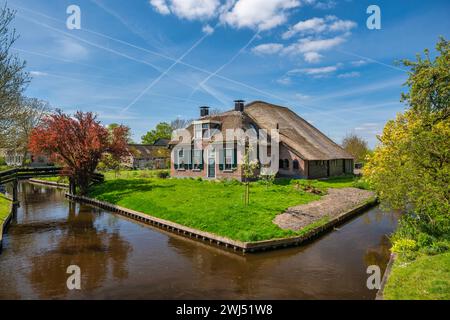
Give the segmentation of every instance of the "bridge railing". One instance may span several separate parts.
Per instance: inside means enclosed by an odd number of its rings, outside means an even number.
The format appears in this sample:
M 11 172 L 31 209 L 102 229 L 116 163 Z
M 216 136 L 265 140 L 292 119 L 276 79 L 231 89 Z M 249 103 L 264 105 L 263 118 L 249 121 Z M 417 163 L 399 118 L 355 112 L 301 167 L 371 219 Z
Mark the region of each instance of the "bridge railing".
M 23 180 L 31 178 L 40 177 L 65 176 L 64 172 L 62 167 L 36 167 L 32 168 L 16 168 L 0 172 L 0 184 L 7 183 L 16 180 Z M 92 183 L 100 183 L 104 181 L 104 175 L 99 173 L 94 173 L 92 177 Z

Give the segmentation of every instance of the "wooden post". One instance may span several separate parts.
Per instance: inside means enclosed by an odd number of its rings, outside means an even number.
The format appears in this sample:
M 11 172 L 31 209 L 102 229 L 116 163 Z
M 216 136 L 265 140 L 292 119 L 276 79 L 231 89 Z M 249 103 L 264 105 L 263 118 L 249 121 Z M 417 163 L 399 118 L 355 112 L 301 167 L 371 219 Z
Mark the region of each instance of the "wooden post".
M 18 180 L 16 179 L 14 180 L 13 181 L 13 196 L 12 194 L 13 198 L 13 202 L 14 204 L 18 202 Z
M 69 179 L 69 193 L 73 195 L 77 194 L 76 193 L 76 187 L 74 179 L 71 176 Z

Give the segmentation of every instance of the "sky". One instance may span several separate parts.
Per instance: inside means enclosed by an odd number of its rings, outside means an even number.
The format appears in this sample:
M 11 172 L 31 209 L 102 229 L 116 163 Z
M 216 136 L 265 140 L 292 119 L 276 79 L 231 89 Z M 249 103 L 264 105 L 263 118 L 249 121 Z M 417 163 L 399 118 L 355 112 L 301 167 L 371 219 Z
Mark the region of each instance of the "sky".
M 179 118 L 188 119 L 199 118 L 199 106 L 206 105 L 216 109 L 227 110 L 233 108 L 233 100 L 242 99 L 247 102 L 262 100 L 290 108 L 338 143 L 348 134 L 354 133 L 366 139 L 373 148 L 386 121 L 405 109 L 399 95 L 407 90 L 403 85 L 407 77 L 407 70 L 395 61 L 406 58 L 411 59 L 428 47 L 434 55 L 434 48 L 439 36 L 450 38 L 450 1 L 387 0 L 383 1 L 346 0 L 105 0 L 10 0 L 6 4 L 17 11 L 13 25 L 20 36 L 12 51 L 27 62 L 26 69 L 33 78 L 24 94 L 49 101 L 52 106 L 69 113 L 79 110 L 96 112 L 103 124 L 118 123 L 130 126 L 135 141 L 158 123 Z M 367 13 L 369 5 L 377 5 L 380 10 L 380 29 L 369 29 L 366 22 L 373 12 Z M 67 20 L 74 22 L 66 11 L 71 4 L 80 8 L 80 29 L 67 28 Z

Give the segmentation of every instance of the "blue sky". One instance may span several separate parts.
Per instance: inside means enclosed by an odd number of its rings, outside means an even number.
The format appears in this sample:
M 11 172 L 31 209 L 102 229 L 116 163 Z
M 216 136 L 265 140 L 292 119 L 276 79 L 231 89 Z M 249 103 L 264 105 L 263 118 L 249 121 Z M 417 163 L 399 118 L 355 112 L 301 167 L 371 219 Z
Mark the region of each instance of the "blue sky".
M 414 57 L 425 48 L 433 49 L 439 35 L 450 38 L 450 1 L 437 1 L 398 0 L 394 1 L 320 0 L 98 0 L 9 0 L 8 6 L 18 11 L 14 25 L 21 37 L 14 46 L 15 53 L 27 61 L 27 69 L 34 78 L 25 92 L 28 96 L 41 98 L 68 112 L 79 110 L 97 112 L 100 120 L 106 124 L 116 122 L 131 126 L 135 140 L 158 123 L 178 118 L 198 118 L 198 106 L 205 105 L 225 110 L 232 108 L 234 99 L 262 100 L 289 107 L 339 143 L 347 133 L 353 132 L 365 137 L 372 147 L 385 122 L 404 109 L 399 100 L 406 74 L 402 67 L 394 64 L 397 59 Z M 66 27 L 67 7 L 74 4 L 81 8 L 81 30 L 70 30 Z M 373 3 L 381 8 L 381 30 L 368 30 L 366 8 Z

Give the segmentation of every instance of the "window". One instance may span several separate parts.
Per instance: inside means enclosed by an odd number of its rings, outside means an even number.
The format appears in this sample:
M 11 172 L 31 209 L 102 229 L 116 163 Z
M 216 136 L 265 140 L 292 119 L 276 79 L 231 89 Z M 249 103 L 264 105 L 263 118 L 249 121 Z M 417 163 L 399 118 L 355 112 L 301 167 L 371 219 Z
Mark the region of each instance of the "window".
M 202 126 L 202 134 L 204 138 L 210 138 L 210 127 L 209 123 L 203 123 Z
M 178 152 L 178 169 L 184 168 L 184 149 L 179 149 Z
M 290 160 L 286 159 L 284 161 L 284 167 L 285 169 L 289 169 L 289 161 Z
M 202 150 L 200 150 L 196 149 L 198 150 L 193 150 L 193 169 L 197 170 L 201 170 L 202 168 Z
M 279 161 L 279 169 L 283 169 L 284 165 L 284 161 L 281 159 Z
M 202 139 L 202 125 L 200 124 L 195 124 L 194 129 L 195 130 L 194 137 L 196 139 Z
M 233 164 L 233 151 L 235 151 L 231 148 L 227 148 L 225 149 L 224 162 L 224 169 L 227 170 L 232 170 Z
M 293 162 L 293 169 L 295 170 L 299 170 L 299 162 L 296 158 Z

